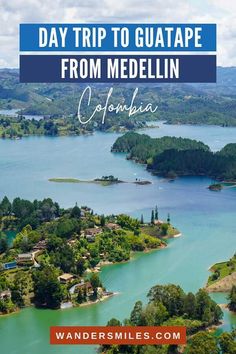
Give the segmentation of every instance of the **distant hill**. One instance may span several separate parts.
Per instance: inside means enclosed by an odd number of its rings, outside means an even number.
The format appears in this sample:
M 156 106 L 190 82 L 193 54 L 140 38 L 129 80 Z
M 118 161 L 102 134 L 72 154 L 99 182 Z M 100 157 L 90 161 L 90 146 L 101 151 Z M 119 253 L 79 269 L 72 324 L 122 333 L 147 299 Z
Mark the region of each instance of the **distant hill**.
M 226 68 L 218 67 L 217 72 L 217 84 L 141 84 L 137 85 L 131 84 L 116 84 L 112 85 L 114 89 L 110 103 L 116 104 L 124 101 L 129 104 L 132 97 L 134 88 L 139 86 L 139 93 L 135 101 L 136 105 L 149 102 L 158 105 L 158 110 L 154 115 L 146 113 L 135 117 L 142 120 L 160 119 L 165 120 L 171 124 L 175 123 L 206 124 L 213 124 L 227 126 L 236 126 L 236 67 Z M 88 84 L 76 84 L 72 83 L 58 84 L 25 84 L 19 83 L 19 71 L 16 69 L 0 69 L 0 109 L 6 109 L 19 108 L 23 110 L 23 114 L 34 114 L 56 116 L 63 116 L 76 114 L 79 99 L 83 90 Z M 106 84 L 92 84 L 93 92 L 91 103 L 90 112 L 99 103 L 105 104 L 108 90 L 111 86 Z M 120 125 L 129 119 L 126 113 L 117 115 L 113 113 L 108 113 L 109 123 L 110 127 L 115 122 Z

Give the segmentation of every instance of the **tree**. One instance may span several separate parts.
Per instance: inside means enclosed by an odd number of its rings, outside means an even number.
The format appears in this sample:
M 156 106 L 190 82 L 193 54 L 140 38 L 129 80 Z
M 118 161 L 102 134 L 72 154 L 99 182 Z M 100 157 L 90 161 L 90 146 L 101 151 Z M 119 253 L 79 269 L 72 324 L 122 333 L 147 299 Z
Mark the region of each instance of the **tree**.
M 20 271 L 15 274 L 13 283 L 11 286 L 11 297 L 12 301 L 20 307 L 23 307 L 25 304 L 24 296 L 26 295 L 28 286 L 29 275 L 26 275 L 24 271 Z
M 76 263 L 76 268 L 77 272 L 81 277 L 82 275 L 86 269 L 86 263 L 85 259 L 83 259 L 82 257 L 78 259 Z
M 203 320 L 204 311 L 208 308 L 210 307 L 210 298 L 208 294 L 205 290 L 201 289 L 200 288 L 196 295 L 196 313 L 197 317 L 199 320 Z
M 96 273 L 92 273 L 91 277 L 90 278 L 90 282 L 94 291 L 95 295 L 97 295 L 97 288 L 101 286 L 102 285 L 100 279 L 99 280 L 99 275 Z
M 230 333 L 224 332 L 226 333 L 222 333 L 219 338 L 219 344 L 223 354 L 235 354 L 236 352 L 236 347 L 235 336 L 234 332 Z
M 137 326 L 141 325 L 141 320 L 143 308 L 142 307 L 142 303 L 141 301 L 137 301 L 135 304 L 133 309 L 130 315 L 130 318 L 131 324 Z
M 184 302 L 185 294 L 181 287 L 173 284 L 168 284 L 170 285 L 157 285 L 151 288 L 148 294 L 149 302 L 161 302 L 166 308 L 170 316 L 179 316 L 183 314 Z
M 169 229 L 168 224 L 164 223 L 161 225 L 161 232 L 162 236 L 166 236 L 168 232 L 168 227 Z
M 169 345 L 167 350 L 167 354 L 179 354 L 178 345 Z
M 83 303 L 81 302 L 85 301 L 86 297 L 84 297 L 84 293 L 82 289 L 80 288 L 79 288 L 77 296 L 77 302 L 79 303 Z
M 81 214 L 81 210 L 80 209 L 77 205 L 77 202 L 76 204 L 73 208 L 71 212 L 71 217 L 76 218 L 80 218 Z
M 100 222 L 101 227 L 104 227 L 105 225 L 106 220 L 104 215 L 101 215 Z
M 159 218 L 157 205 L 155 208 L 155 220 L 158 220 Z
M 154 224 L 154 218 L 155 220 L 154 215 L 154 210 L 152 210 L 151 215 L 151 224 Z
M 196 315 L 196 302 L 195 295 L 191 292 L 187 294 L 184 300 L 184 312 L 187 316 L 187 318 L 194 319 Z
M 201 331 L 194 335 L 191 339 L 190 343 L 187 347 L 187 349 L 186 354 L 219 354 L 219 349 L 217 345 L 216 339 L 210 334 L 206 332 Z
M 41 236 L 39 232 L 35 231 L 33 231 L 31 225 L 26 225 L 22 230 L 21 232 L 17 234 L 14 240 L 13 244 L 15 248 L 18 248 L 22 250 L 22 252 L 27 252 L 32 249 L 33 245 L 37 243 L 40 240 Z
M 70 219 L 66 218 L 59 221 L 57 227 L 57 232 L 58 236 L 62 237 L 67 238 L 71 237 L 74 231 L 75 232 L 77 229 L 77 221 L 74 219 Z
M 140 223 L 143 224 L 144 224 L 144 220 L 143 215 L 142 213 L 141 216 Z
M 140 350 L 140 354 L 167 354 L 167 350 L 169 350 L 163 346 L 159 345 L 158 346 L 150 345 L 144 345 L 146 346 L 142 346 Z
M 54 136 L 58 134 L 58 128 L 56 124 L 55 125 L 53 121 L 47 120 L 49 121 L 46 121 L 44 125 L 45 133 L 47 135 Z
M 13 201 L 12 206 L 12 210 L 15 216 L 21 219 L 25 218 L 31 215 L 31 214 L 34 210 L 34 204 L 27 200 L 22 199 L 18 198 L 15 198 Z
M 59 308 L 62 300 L 64 296 L 63 290 L 57 278 L 57 274 L 55 268 L 50 266 L 46 266 L 41 270 L 37 270 L 33 273 L 34 289 L 34 301 L 37 306 L 51 308 Z
M 15 306 L 11 300 L 12 299 L 8 299 L 6 300 L 0 300 L 0 313 L 10 313 L 14 311 L 15 307 Z
M 222 317 L 223 315 L 222 311 L 218 305 L 211 299 L 209 295 L 204 289 L 201 289 L 197 292 L 196 297 L 196 318 L 204 322 L 205 325 L 213 324 L 213 323 L 217 324 Z
M 210 307 L 206 307 L 203 313 L 202 320 L 203 322 L 206 326 L 211 323 L 214 322 L 212 314 Z
M 134 230 L 139 228 L 140 226 L 140 221 L 127 215 L 122 214 L 117 217 L 117 223 L 123 228 L 134 231 Z
M 75 256 L 73 252 L 73 250 L 65 241 L 61 243 L 61 245 L 54 251 L 50 252 L 51 263 L 55 265 L 56 267 L 60 267 L 64 272 L 68 272 L 73 271 L 73 270 L 75 266 Z
M 236 312 L 236 286 L 234 285 L 233 285 L 230 292 L 229 297 L 229 305 L 228 305 L 230 310 Z
M 59 212 L 59 207 L 57 203 L 53 203 L 52 199 L 50 198 L 45 198 L 41 203 L 40 201 L 39 209 L 41 213 L 42 218 L 44 221 L 48 221 L 52 220 L 55 216 L 58 216 Z
M 11 212 L 11 204 L 8 198 L 5 196 L 1 202 L 0 205 L 0 210 L 2 215 L 9 215 Z
M 168 213 L 167 219 L 167 223 L 170 224 L 170 214 Z
M 219 305 L 217 305 L 213 300 L 212 303 L 212 309 L 214 321 L 214 323 L 218 324 L 221 319 L 223 318 L 223 313 Z
M 150 326 L 160 326 L 163 322 L 169 318 L 169 314 L 166 308 L 162 303 L 163 302 L 158 302 L 156 303 L 152 303 L 148 304 L 143 313 L 143 316 L 145 320 L 145 325 Z
M 107 322 L 107 326 L 122 326 L 121 322 L 115 318 L 113 318 Z
M 0 232 L 0 254 L 6 252 L 8 248 L 8 245 L 6 235 L 4 235 L 4 234 Z

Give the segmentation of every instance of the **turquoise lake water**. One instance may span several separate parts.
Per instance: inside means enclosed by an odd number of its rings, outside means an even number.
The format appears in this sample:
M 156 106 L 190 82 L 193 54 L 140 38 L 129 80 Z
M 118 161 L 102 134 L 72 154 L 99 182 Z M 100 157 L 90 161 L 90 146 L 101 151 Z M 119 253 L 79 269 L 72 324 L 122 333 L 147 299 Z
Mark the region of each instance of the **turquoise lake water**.
M 118 295 L 102 303 L 86 307 L 59 311 L 41 310 L 30 308 L 24 310 L 17 314 L 0 318 L 0 330 L 1 352 L 11 354 L 94 353 L 94 347 L 53 347 L 49 345 L 49 325 L 89 325 L 104 324 L 112 317 L 123 319 L 129 314 L 135 301 L 140 299 L 145 301 L 147 291 L 155 284 L 178 283 L 187 291 L 195 291 L 204 285 L 209 274 L 208 269 L 213 263 L 229 258 L 235 252 L 236 222 L 235 224 L 236 189 L 226 189 L 218 193 L 210 192 L 207 187 L 211 181 L 207 178 L 179 178 L 172 184 L 161 178 L 155 177 L 148 173 L 143 166 L 126 160 L 123 154 L 112 154 L 109 149 L 119 134 L 96 133 L 92 136 L 50 138 L 45 137 L 31 137 L 20 140 L 0 140 L 0 198 L 6 195 L 12 199 L 17 196 L 31 199 L 47 197 L 51 197 L 65 207 L 73 206 L 76 201 L 80 205 L 87 205 L 93 208 L 95 212 L 107 214 L 125 212 L 138 217 L 142 214 L 149 221 L 152 207 L 158 205 L 161 218 L 166 218 L 168 212 L 170 213 L 171 221 L 182 233 L 182 237 L 170 241 L 169 245 L 166 249 L 146 254 L 139 254 L 129 263 L 104 267 L 101 274 L 102 279 L 108 290 L 119 291 Z M 205 126 L 168 126 L 161 123 L 160 128 L 146 129 L 142 131 L 154 137 L 171 135 L 194 138 L 208 144 L 214 152 L 230 142 L 236 142 L 236 128 L 225 128 Z M 132 181 L 136 178 L 152 180 L 152 185 L 141 186 L 130 184 L 123 184 L 104 187 L 93 184 L 60 184 L 48 182 L 48 178 L 57 177 L 72 177 L 84 179 L 90 179 L 111 174 L 121 179 Z M 222 329 L 229 330 L 236 324 L 236 317 L 225 310 L 225 321 Z M 224 294 L 215 294 L 214 298 L 220 303 L 227 302 Z

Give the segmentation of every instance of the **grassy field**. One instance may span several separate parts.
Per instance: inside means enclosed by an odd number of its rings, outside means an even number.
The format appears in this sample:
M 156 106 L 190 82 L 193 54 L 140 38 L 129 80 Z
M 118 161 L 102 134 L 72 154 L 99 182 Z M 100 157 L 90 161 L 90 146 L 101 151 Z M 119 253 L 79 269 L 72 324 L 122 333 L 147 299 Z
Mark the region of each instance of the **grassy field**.
M 89 183 L 98 184 L 103 186 L 107 186 L 115 183 L 117 183 L 112 181 L 94 180 L 82 180 L 74 178 L 50 178 L 49 180 L 50 182 L 63 183 Z
M 168 227 L 166 235 L 164 235 L 162 229 L 161 225 L 144 225 L 146 226 L 142 226 L 142 232 L 155 237 L 162 237 L 170 238 L 175 236 L 179 234 L 181 233 L 175 228 L 171 225 L 168 225 Z
M 79 180 L 80 179 L 72 178 L 50 178 L 49 180 L 50 182 L 65 183 L 83 183 L 83 181 Z M 85 180 L 84 183 L 85 182 L 86 182 Z

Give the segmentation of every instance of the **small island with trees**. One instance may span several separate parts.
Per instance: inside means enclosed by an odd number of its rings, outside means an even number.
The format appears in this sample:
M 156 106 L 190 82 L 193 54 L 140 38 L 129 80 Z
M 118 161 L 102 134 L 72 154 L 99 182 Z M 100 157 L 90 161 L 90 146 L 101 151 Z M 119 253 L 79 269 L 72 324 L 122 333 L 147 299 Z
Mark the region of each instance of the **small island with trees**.
M 215 191 L 221 191 L 223 187 L 222 184 L 218 183 L 212 183 L 208 188 L 210 189 L 208 190 Z
M 132 182 L 131 180 L 131 182 L 120 180 L 119 178 L 112 176 L 114 175 L 110 175 L 108 176 L 104 176 L 90 180 L 83 180 L 75 178 L 50 178 L 49 180 L 50 182 L 63 183 L 89 183 L 98 184 L 103 186 L 107 186 L 117 184 L 124 183 L 128 183 L 140 185 L 146 185 L 151 184 L 151 182 L 147 180 L 143 180 L 136 178 L 136 180 Z
M 98 275 L 102 265 L 129 261 L 135 252 L 144 252 L 161 249 L 167 246 L 166 239 L 180 235 L 179 231 L 171 225 L 169 214 L 166 221 L 160 221 L 158 207 L 154 208 L 150 216 L 150 222 L 144 222 L 142 214 L 139 220 L 124 214 L 107 216 L 95 214 L 90 208 L 85 206 L 63 209 L 49 198 L 40 201 L 36 200 L 32 201 L 16 198 L 12 202 L 5 196 L 0 204 L 0 314 L 4 314 L 14 312 L 23 307 L 33 305 L 40 307 L 53 309 L 91 304 L 101 301 L 115 294 L 104 288 Z M 12 244 L 8 238 L 9 233 L 15 233 Z

